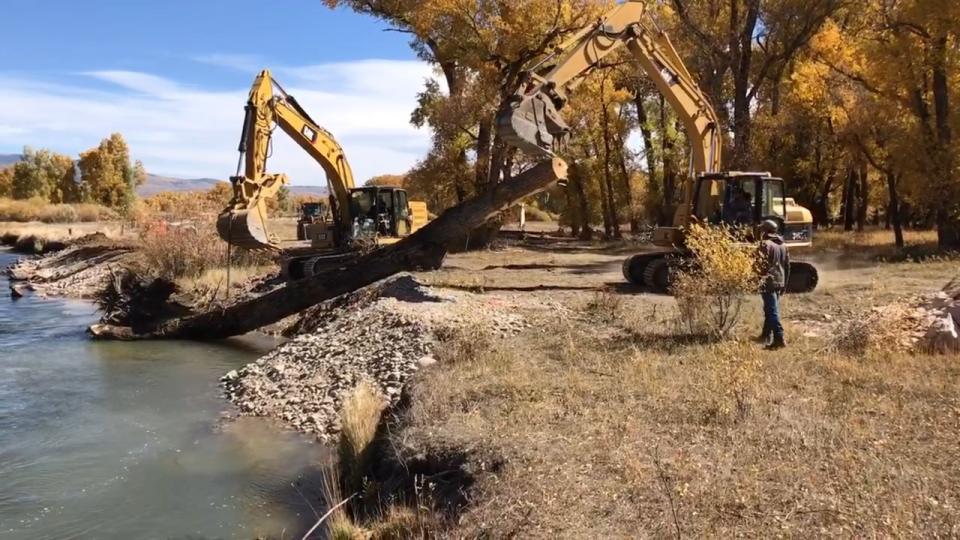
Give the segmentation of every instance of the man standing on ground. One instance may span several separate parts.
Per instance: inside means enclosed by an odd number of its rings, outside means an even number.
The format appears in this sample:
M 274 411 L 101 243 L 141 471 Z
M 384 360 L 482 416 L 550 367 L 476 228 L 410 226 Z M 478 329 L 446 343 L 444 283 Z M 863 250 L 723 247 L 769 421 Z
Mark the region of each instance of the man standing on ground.
M 760 226 L 762 237 L 760 248 L 762 278 L 761 289 L 761 296 L 763 301 L 764 323 L 762 333 L 759 340 L 766 344 L 766 349 L 773 350 L 785 347 L 784 332 L 780 319 L 779 306 L 780 297 L 785 290 L 786 284 L 789 278 L 789 255 L 783 239 L 777 232 L 779 227 L 776 221 L 766 220 Z

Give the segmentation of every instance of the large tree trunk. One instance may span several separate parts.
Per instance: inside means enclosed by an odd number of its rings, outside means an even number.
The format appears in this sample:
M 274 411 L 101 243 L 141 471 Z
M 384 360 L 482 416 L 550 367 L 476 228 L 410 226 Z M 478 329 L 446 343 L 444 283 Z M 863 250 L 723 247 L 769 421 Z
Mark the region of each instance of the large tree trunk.
M 868 168 L 866 162 L 861 163 L 857 172 L 858 183 L 857 212 L 857 228 L 858 232 L 863 232 L 865 227 L 868 212 L 869 200 Z
M 853 230 L 855 220 L 857 182 L 855 170 L 851 166 L 847 171 L 844 188 L 843 199 L 843 213 L 844 231 L 848 232 Z
M 591 215 L 588 200 L 584 189 L 582 171 L 578 163 L 574 162 L 570 168 L 570 174 L 569 185 L 571 189 L 567 190 L 574 192 L 576 196 L 577 208 L 577 213 L 580 217 L 581 221 L 581 229 L 578 238 L 582 240 L 591 240 L 593 231 L 590 225 L 590 221 Z
M 889 197 L 888 216 L 888 222 L 893 226 L 896 247 L 901 250 L 904 246 L 904 242 L 899 195 L 897 187 L 898 181 L 897 176 L 891 172 L 886 173 Z
M 149 331 L 138 333 L 131 328 L 97 324 L 90 328 L 90 333 L 96 338 L 127 339 L 158 339 L 162 338 L 219 339 L 246 333 L 280 320 L 326 300 L 355 290 L 402 271 L 438 268 L 449 248 L 460 243 L 473 230 L 524 198 L 543 190 L 558 180 L 566 177 L 567 164 L 562 160 L 555 159 L 540 163 L 524 173 L 448 210 L 419 231 L 397 243 L 375 250 L 346 263 L 341 267 L 320 273 L 311 278 L 293 283 L 260 297 L 227 307 L 161 323 Z

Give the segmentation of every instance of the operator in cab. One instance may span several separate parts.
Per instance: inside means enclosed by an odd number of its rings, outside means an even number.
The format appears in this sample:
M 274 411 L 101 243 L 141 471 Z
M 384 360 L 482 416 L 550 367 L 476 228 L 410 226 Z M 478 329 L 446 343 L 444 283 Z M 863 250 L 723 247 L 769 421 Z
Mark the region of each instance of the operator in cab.
M 759 228 L 762 236 L 759 248 L 761 265 L 761 295 L 763 303 L 764 322 L 762 331 L 758 341 L 764 344 L 767 350 L 777 350 L 785 347 L 784 332 L 780 317 L 780 297 L 784 293 L 789 277 L 789 255 L 782 236 L 778 234 L 779 225 L 775 220 L 765 220 Z

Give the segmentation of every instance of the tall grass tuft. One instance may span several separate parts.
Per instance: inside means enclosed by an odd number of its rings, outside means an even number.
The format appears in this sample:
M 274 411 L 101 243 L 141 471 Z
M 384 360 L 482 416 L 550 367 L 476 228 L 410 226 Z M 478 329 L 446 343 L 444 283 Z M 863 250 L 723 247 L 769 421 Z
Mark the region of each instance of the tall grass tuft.
M 341 431 L 338 450 L 340 468 L 346 487 L 353 492 L 361 491 L 368 464 L 371 447 L 376 435 L 381 415 L 387 403 L 369 382 L 361 382 L 344 402 L 341 411 Z
M 727 339 L 739 321 L 744 297 L 757 291 L 760 283 L 758 271 L 759 253 L 754 246 L 743 241 L 737 233 L 727 228 L 693 224 L 687 229 L 686 244 L 694 257 L 677 268 L 672 290 L 679 310 L 681 330 L 692 335 L 705 336 L 715 339 Z

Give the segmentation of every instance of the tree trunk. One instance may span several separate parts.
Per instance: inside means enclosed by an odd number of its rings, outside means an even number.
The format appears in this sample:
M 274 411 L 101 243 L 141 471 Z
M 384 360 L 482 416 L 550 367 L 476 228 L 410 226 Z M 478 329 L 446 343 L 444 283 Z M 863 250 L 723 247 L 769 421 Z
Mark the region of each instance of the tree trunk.
M 863 232 L 868 214 L 869 196 L 868 171 L 866 162 L 861 163 L 857 172 L 857 177 L 859 182 L 857 191 L 858 193 L 857 202 L 858 206 L 857 211 L 857 228 L 858 232 Z
M 941 249 L 957 250 L 960 246 L 960 217 L 956 210 L 960 193 L 954 184 L 953 173 L 952 130 L 951 125 L 949 95 L 949 76 L 947 68 L 948 38 L 943 35 L 935 38 L 933 44 L 933 60 L 932 85 L 936 130 L 937 147 L 933 156 L 936 170 L 937 182 L 935 188 L 940 196 L 937 213 L 938 245 Z
M 478 130 L 478 136 L 476 146 L 475 183 L 477 193 L 482 193 L 490 180 L 491 156 L 491 144 L 492 124 L 489 120 L 480 123 Z
M 630 174 L 627 165 L 627 156 L 626 143 L 619 128 L 619 121 L 614 132 L 616 142 L 619 171 L 622 182 L 622 187 L 624 191 L 624 200 L 627 211 L 631 233 L 635 233 L 639 232 L 639 219 L 634 207 L 632 188 L 630 182 Z
M 89 331 L 96 338 L 133 340 L 171 338 L 200 339 L 220 339 L 249 332 L 297 313 L 318 303 L 355 290 L 402 271 L 439 268 L 449 247 L 460 244 L 471 231 L 527 197 L 545 189 L 558 180 L 566 177 L 567 163 L 557 158 L 538 164 L 513 179 L 448 210 L 414 234 L 396 243 L 365 254 L 337 268 L 322 272 L 306 280 L 294 282 L 262 296 L 223 308 L 163 322 L 151 330 L 139 334 L 131 328 L 99 324 L 91 326 Z
M 581 219 L 581 229 L 578 238 L 582 240 L 592 240 L 592 231 L 590 224 L 590 215 L 589 203 L 584 190 L 583 183 L 582 171 L 578 163 L 574 162 L 570 167 L 569 181 L 570 191 L 574 191 L 577 204 L 577 212 Z
M 734 78 L 734 112 L 733 116 L 734 148 L 730 169 L 739 170 L 750 170 L 750 152 L 752 125 L 750 106 L 750 80 L 753 56 L 753 41 L 759 16 L 760 0 L 746 0 L 746 12 L 742 28 L 739 21 L 738 8 L 741 0 L 731 0 L 730 23 L 729 31 L 730 51 L 732 59 L 731 66 Z
M 843 199 L 843 211 L 844 231 L 853 231 L 855 219 L 857 181 L 855 171 L 851 166 L 847 171 L 844 188 Z
M 888 212 L 888 221 L 893 228 L 894 232 L 896 248 L 903 249 L 904 243 L 899 196 L 897 186 L 899 180 L 893 172 L 886 173 L 889 199 Z
M 608 238 L 620 239 L 621 235 L 619 219 L 615 195 L 615 191 L 611 166 L 612 155 L 611 144 L 611 136 L 609 126 L 609 116 L 606 102 L 602 100 L 601 107 L 602 136 L 604 149 L 603 160 L 604 181 L 606 185 L 607 206 L 610 213 L 610 223 L 611 231 L 608 232 Z M 604 99 L 602 92 L 600 100 Z

